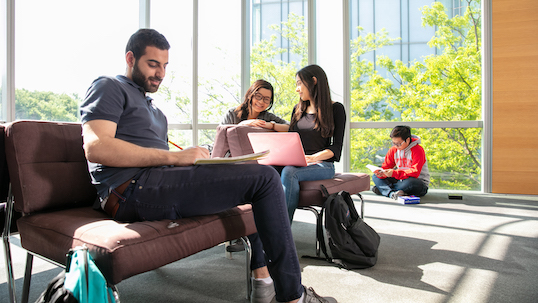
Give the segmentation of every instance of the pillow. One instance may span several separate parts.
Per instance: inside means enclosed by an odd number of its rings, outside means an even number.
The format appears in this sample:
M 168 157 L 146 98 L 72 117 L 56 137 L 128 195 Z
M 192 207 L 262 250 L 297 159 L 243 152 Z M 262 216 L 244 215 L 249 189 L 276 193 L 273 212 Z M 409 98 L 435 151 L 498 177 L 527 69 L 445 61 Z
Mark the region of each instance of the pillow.
M 224 157 L 226 154 L 230 149 L 228 144 L 227 131 L 228 129 L 232 127 L 236 127 L 238 125 L 220 125 L 218 126 L 217 127 L 217 132 L 216 134 L 212 152 L 211 154 L 211 158 L 220 157 Z
M 244 125 L 236 125 L 235 127 L 231 127 L 227 128 L 227 141 L 232 157 L 240 156 L 253 153 L 253 149 L 248 138 L 247 134 L 251 132 L 273 132 L 273 130 L 269 130 L 264 128 L 259 127 L 255 127 Z

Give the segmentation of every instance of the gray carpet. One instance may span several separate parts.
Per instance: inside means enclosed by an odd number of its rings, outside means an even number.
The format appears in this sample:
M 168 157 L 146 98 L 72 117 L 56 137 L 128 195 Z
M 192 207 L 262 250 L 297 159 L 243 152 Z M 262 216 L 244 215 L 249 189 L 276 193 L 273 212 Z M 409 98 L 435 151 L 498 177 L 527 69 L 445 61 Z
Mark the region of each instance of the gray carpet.
M 304 284 L 313 287 L 319 294 L 334 296 L 340 303 L 374 302 L 538 302 L 538 196 L 500 195 L 463 192 L 463 200 L 448 200 L 446 191 L 432 191 L 417 205 L 402 205 L 390 199 L 374 195 L 370 192 L 364 193 L 366 222 L 381 235 L 378 264 L 369 269 L 346 271 L 319 260 L 300 258 Z M 117 284 L 122 302 L 246 302 L 245 267 L 244 253 L 235 253 L 233 260 L 225 259 L 223 246 L 218 246 L 156 270 L 130 278 Z M 299 256 L 314 254 L 314 215 L 307 211 L 298 211 L 292 227 Z M 34 302 L 47 284 L 61 269 L 36 259 L 29 302 Z M 22 288 L 25 254 L 19 247 L 12 246 L 15 269 L 18 300 Z M 0 302 L 7 302 L 7 288 L 3 250 L 0 280 Z

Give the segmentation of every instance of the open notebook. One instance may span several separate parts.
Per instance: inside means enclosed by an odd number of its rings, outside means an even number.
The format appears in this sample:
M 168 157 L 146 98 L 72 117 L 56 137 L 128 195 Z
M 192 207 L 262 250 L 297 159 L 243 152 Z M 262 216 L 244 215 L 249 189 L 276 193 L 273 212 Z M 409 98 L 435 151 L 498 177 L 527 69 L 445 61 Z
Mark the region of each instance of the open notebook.
M 304 152 L 300 137 L 297 132 L 254 132 L 248 134 L 251 145 L 255 153 L 267 150 L 271 151 L 267 156 L 262 159 L 258 160 L 259 164 L 269 165 L 284 166 L 290 165 L 295 166 L 307 166 Z

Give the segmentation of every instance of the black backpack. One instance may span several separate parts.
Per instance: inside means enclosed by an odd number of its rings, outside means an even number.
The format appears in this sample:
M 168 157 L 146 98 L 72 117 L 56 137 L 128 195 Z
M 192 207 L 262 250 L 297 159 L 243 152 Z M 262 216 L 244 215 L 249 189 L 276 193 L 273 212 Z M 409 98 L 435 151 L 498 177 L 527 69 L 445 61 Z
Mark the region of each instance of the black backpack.
M 324 203 L 320 216 L 325 213 L 324 224 L 332 259 L 328 255 L 323 234 L 323 227 L 318 225 L 317 233 L 321 248 L 325 256 L 325 260 L 336 264 L 345 269 L 361 269 L 371 267 L 375 265 L 377 261 L 377 255 L 380 242 L 380 238 L 376 231 L 363 221 L 356 209 L 349 192 L 343 191 L 329 195 L 326 189 L 322 184 L 322 192 L 327 199 Z

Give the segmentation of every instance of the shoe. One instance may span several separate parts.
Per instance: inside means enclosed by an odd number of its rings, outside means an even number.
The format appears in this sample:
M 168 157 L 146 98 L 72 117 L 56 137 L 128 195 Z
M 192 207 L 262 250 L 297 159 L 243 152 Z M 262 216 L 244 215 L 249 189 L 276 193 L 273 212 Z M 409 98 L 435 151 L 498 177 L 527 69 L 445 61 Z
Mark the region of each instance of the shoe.
M 251 299 L 250 303 L 270 303 L 275 302 L 275 294 L 276 296 L 274 285 L 273 283 L 267 284 L 266 282 L 258 280 L 251 278 L 252 284 Z
M 316 294 L 312 287 L 308 287 L 310 288 L 305 288 L 304 299 L 304 303 L 337 303 L 336 299 L 332 297 L 322 297 L 317 294 L 317 292 Z
M 240 239 L 236 239 L 235 242 L 226 247 L 226 251 L 229 252 L 237 252 L 244 251 L 245 249 L 243 241 Z
M 373 186 L 372 191 L 373 192 L 377 195 L 382 195 L 379 189 L 375 186 Z
M 399 191 L 392 192 L 390 196 L 392 199 L 396 200 L 401 196 L 405 196 L 406 194 L 401 190 L 397 190 Z

